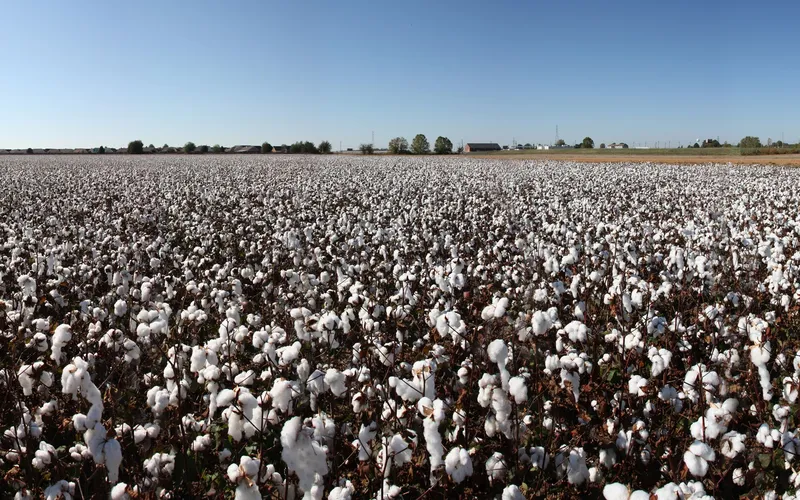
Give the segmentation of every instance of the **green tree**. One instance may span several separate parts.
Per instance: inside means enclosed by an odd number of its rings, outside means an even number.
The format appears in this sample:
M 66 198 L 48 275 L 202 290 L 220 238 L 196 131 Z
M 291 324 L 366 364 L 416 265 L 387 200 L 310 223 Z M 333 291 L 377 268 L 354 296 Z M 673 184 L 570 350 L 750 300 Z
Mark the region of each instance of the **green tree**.
M 411 145 L 411 149 L 412 153 L 417 154 L 428 154 L 430 151 L 430 145 L 425 135 L 423 134 L 417 134 L 413 140 Z
M 289 151 L 290 153 L 294 154 L 298 154 L 302 153 L 303 147 L 303 143 L 301 142 L 295 142 L 290 146 Z
M 222 153 L 222 149 L 223 149 L 219 144 L 215 144 L 211 149 L 212 153 Z
M 169 148 L 169 147 L 167 143 L 165 143 L 162 147 L 163 150 L 165 150 Z
M 594 140 L 589 137 L 585 137 L 581 143 L 581 147 L 585 149 L 590 149 L 594 148 Z
M 307 154 L 314 154 L 318 153 L 318 151 L 316 147 L 313 143 L 309 141 L 306 141 L 302 143 L 302 153 Z
M 98 148 L 98 153 L 101 154 L 105 154 L 105 150 L 104 146 L 101 145 L 99 149 Z
M 196 149 L 196 145 L 192 142 L 190 141 L 185 144 L 184 148 L 184 152 L 188 154 L 189 153 L 193 153 Z
M 462 154 L 464 152 L 464 148 L 463 146 L 459 146 L 457 149 L 457 154 Z
M 360 151 L 365 155 L 370 155 L 374 154 L 374 148 L 372 143 L 367 144 L 365 143 L 360 145 Z
M 405 138 L 401 137 L 397 137 L 390 140 L 388 146 L 388 152 L 391 154 L 404 154 L 408 153 L 408 142 Z
M 452 142 L 447 138 L 442 136 L 438 136 L 435 142 L 434 148 L 435 154 L 452 154 Z
M 261 146 L 261 153 L 265 154 L 272 153 L 273 149 L 273 147 L 270 143 L 266 142 L 263 142 Z
M 199 152 L 204 154 L 209 152 L 209 147 L 206 145 L 201 145 L 199 149 Z
M 152 143 L 148 145 L 148 148 L 151 149 L 155 149 L 155 147 Z
M 326 154 L 330 154 L 332 150 L 332 147 L 330 142 L 326 140 L 323 140 L 319 145 L 317 149 L 318 149 L 319 153 Z
M 599 147 L 601 148 L 599 149 L 604 149 L 606 148 L 606 144 L 605 143 L 601 143 Z
M 143 144 L 141 140 L 134 140 L 129 143 L 126 151 L 130 154 L 143 154 Z
M 750 136 L 746 136 L 740 141 L 739 148 L 757 148 L 762 147 L 759 137 Z
M 33 149 L 29 147 L 28 149 L 27 147 L 26 153 L 29 154 L 33 154 Z

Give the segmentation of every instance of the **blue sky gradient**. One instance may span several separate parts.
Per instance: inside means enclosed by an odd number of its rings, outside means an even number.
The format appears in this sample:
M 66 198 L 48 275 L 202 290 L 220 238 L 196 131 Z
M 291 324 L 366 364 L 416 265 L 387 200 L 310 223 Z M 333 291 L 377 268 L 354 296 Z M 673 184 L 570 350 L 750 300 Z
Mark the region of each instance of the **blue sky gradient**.
M 0 24 L 0 148 L 121 146 L 136 138 L 155 144 L 250 144 L 330 140 L 336 149 L 370 141 L 372 130 L 379 148 L 396 136 L 447 136 L 454 142 L 553 142 L 557 124 L 562 138 L 571 143 L 589 135 L 599 142 L 686 144 L 698 137 L 715 137 L 735 143 L 745 134 L 794 142 L 800 141 L 800 68 L 796 63 L 800 46 L 800 2 L 658 2 L 331 2 L 181 2 L 53 2 L 6 2 Z

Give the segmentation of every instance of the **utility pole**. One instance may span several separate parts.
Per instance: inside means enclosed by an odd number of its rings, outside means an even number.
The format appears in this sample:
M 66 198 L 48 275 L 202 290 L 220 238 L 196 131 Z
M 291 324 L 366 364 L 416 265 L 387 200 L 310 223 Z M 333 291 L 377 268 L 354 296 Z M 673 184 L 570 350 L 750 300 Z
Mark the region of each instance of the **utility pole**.
M 371 144 L 373 145 L 374 148 L 374 129 L 372 132 L 372 140 Z

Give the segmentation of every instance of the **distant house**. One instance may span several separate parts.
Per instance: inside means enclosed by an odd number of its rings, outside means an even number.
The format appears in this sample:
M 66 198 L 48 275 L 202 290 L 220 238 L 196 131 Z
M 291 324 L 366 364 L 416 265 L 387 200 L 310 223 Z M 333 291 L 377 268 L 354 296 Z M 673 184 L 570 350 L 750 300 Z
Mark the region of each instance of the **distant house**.
M 289 146 L 285 145 L 281 145 L 279 146 L 274 146 L 272 152 L 284 154 L 289 153 Z
M 628 148 L 628 145 L 624 143 L 612 143 L 608 145 L 607 144 L 607 148 L 614 149 L 624 149 Z
M 493 151 L 498 151 L 502 150 L 499 144 L 495 143 L 466 143 L 464 150 L 466 152 Z
M 242 154 L 255 154 L 261 152 L 261 146 L 243 145 L 237 145 L 230 148 L 229 153 Z

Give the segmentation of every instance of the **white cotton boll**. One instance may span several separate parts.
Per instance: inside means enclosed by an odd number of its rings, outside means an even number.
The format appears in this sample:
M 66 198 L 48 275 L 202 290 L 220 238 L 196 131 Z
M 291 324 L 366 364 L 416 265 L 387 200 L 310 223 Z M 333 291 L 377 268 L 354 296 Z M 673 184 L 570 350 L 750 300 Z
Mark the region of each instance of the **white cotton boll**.
M 651 346 L 648 351 L 648 357 L 652 363 L 651 372 L 651 376 L 655 377 L 659 375 L 669 366 L 672 356 L 672 352 L 664 348 L 659 349 Z
M 585 461 L 586 457 L 583 448 L 575 448 L 569 452 L 567 467 L 567 478 L 569 483 L 575 485 L 582 485 L 589 477 L 589 472 Z
M 525 500 L 525 498 L 519 487 L 515 485 L 510 485 L 503 489 L 501 496 L 501 500 Z
M 72 336 L 71 327 L 65 324 L 60 324 L 55 330 L 51 342 L 51 347 L 52 351 L 51 355 L 51 359 L 55 361 L 57 365 L 60 365 L 61 361 L 63 347 L 71 340 Z
M 628 385 L 629 389 L 629 393 L 638 396 L 645 396 L 646 394 L 643 389 L 645 387 L 648 385 L 648 380 L 638 375 L 632 375 L 629 381 Z
M 236 393 L 230 389 L 224 389 L 217 394 L 216 398 L 217 406 L 222 407 L 229 406 L 233 401 L 236 397 Z
M 586 325 L 579 321 L 576 320 L 569 323 L 564 329 L 568 336 L 571 342 L 586 342 L 587 339 L 590 332 Z
M 502 339 L 496 339 L 490 343 L 487 349 L 488 356 L 491 361 L 499 364 L 501 363 L 505 366 L 508 354 L 508 349 L 505 343 Z
M 471 476 L 473 472 L 472 461 L 467 449 L 457 447 L 450 450 L 445 459 L 445 469 L 447 473 L 456 484 L 461 483 L 466 477 Z
M 689 448 L 684 454 L 684 462 L 692 475 L 699 477 L 704 477 L 708 470 L 709 466 L 708 462 L 713 462 L 715 459 L 715 453 L 709 445 L 700 441 L 694 441 Z
M 720 450 L 721 453 L 728 458 L 732 459 L 745 450 L 745 440 L 746 436 L 735 431 L 729 431 L 723 435 L 721 439 Z
M 504 480 L 507 468 L 503 455 L 498 452 L 496 452 L 486 460 L 485 466 L 486 472 L 490 482 L 491 483 Z
M 117 317 L 121 317 L 125 315 L 127 311 L 128 307 L 126 302 L 121 299 L 116 301 L 114 305 L 114 313 Z
M 545 312 L 536 310 L 533 314 L 531 324 L 533 332 L 536 336 L 541 336 L 545 334 L 553 325 L 551 318 Z
M 509 382 L 509 393 L 513 396 L 516 403 L 521 404 L 528 400 L 528 393 L 525 378 L 517 376 L 510 379 Z
M 242 481 L 237 486 L 235 491 L 234 500 L 261 500 L 262 497 L 259 490 L 257 483 L 253 482 L 249 483 Z
M 129 500 L 130 498 L 127 492 L 127 484 L 123 482 L 119 482 L 111 489 L 110 496 L 111 500 Z
M 305 492 L 310 492 L 317 481 L 317 477 L 325 476 L 328 472 L 327 458 L 327 447 L 322 446 L 311 438 L 313 431 L 304 426 L 299 417 L 294 417 L 286 421 L 281 431 L 281 440 L 282 450 L 281 457 L 288 467 L 289 472 L 294 472 L 298 476 L 300 488 Z
M 744 486 L 746 481 L 746 472 L 741 469 L 743 468 L 735 468 L 732 473 L 732 481 L 738 486 Z
M 108 481 L 113 484 L 117 482 L 118 478 L 119 470 L 122 460 L 122 452 L 120 443 L 115 439 L 111 439 L 106 441 L 103 447 L 103 454 L 105 459 L 105 463 L 108 473 Z
M 234 382 L 239 385 L 244 386 L 249 386 L 253 384 L 255 380 L 255 373 L 252 369 L 238 374 L 234 377 Z
M 604 486 L 602 493 L 605 500 L 628 500 L 630 496 L 630 492 L 627 486 L 623 484 L 619 483 L 611 483 Z
M 333 368 L 327 370 L 323 381 L 329 386 L 332 393 L 337 397 L 341 397 L 347 391 L 347 387 L 345 383 L 346 378 L 345 374 Z

